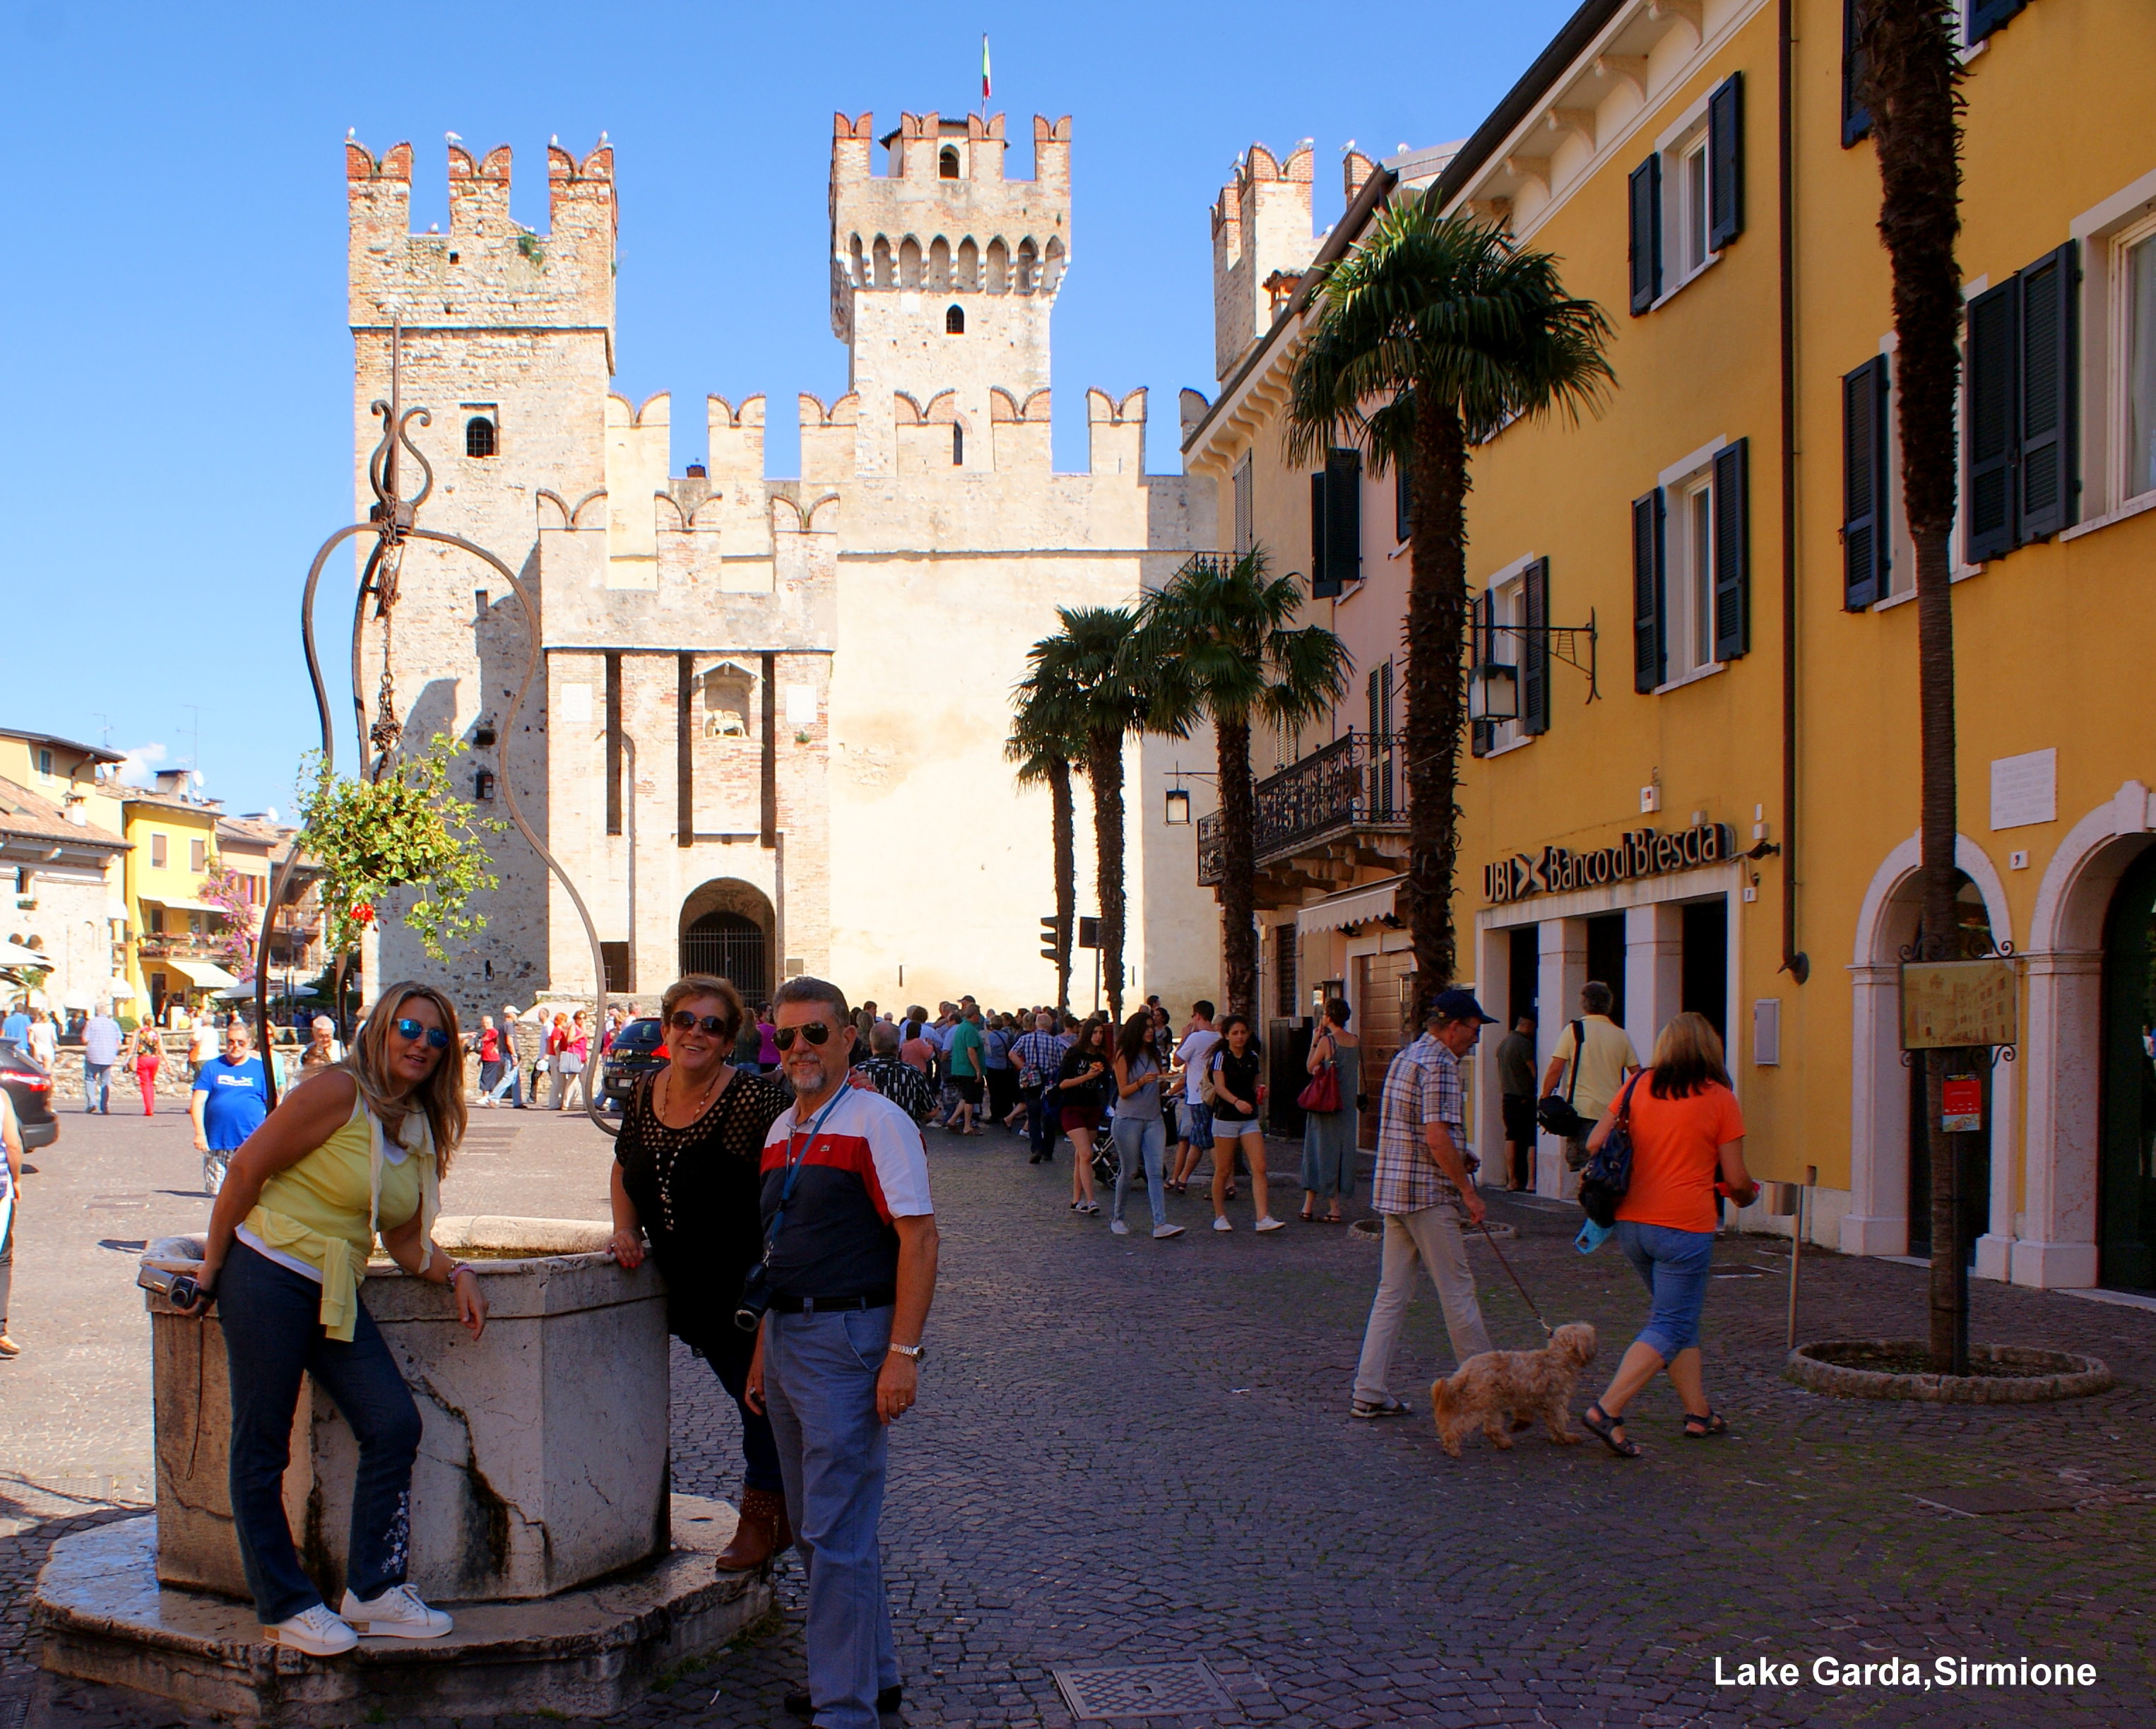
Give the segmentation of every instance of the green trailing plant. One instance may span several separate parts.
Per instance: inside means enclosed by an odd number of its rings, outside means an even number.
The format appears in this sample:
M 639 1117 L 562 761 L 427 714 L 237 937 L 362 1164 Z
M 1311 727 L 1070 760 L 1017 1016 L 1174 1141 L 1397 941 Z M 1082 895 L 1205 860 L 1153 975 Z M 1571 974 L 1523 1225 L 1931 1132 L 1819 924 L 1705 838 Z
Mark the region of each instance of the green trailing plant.
M 480 816 L 452 790 L 451 763 L 465 747 L 454 738 L 437 733 L 426 754 L 395 765 L 374 781 L 332 774 L 317 752 L 304 760 L 298 791 L 303 827 L 300 844 L 321 867 L 320 891 L 331 952 L 341 954 L 356 947 L 362 932 L 377 924 L 384 900 L 396 890 L 418 892 L 401 918 L 433 959 L 444 960 L 448 944 L 468 942 L 485 924 L 485 916 L 470 908 L 474 896 L 499 886 L 482 836 L 506 830 L 505 822 Z
M 536 268 L 543 270 L 545 266 L 545 255 L 542 244 L 536 234 L 528 230 L 519 233 L 516 243 L 518 251 L 521 256 Z

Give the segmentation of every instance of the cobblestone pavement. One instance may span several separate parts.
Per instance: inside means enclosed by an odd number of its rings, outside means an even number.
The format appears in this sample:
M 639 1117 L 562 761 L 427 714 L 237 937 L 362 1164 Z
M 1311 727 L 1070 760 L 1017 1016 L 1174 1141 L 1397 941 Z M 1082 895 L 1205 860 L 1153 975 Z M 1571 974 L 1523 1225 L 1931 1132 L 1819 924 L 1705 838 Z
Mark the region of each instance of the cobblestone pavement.
M 1067 1212 L 1068 1167 L 1029 1168 L 1014 1140 L 931 1141 L 945 1255 L 922 1402 L 897 1438 L 885 1539 L 912 1724 L 1067 1725 L 1055 1667 L 1204 1660 L 1219 1673 L 1237 1709 L 1189 1722 L 1549 1726 L 2156 1724 L 2156 1654 L 2147 1585 L 2156 1552 L 2156 1315 L 2061 1294 L 1974 1285 L 1977 1336 L 2094 1351 L 2121 1373 L 2112 1393 L 2052 1407 L 1953 1408 L 1824 1400 L 1779 1380 L 1786 1259 L 1771 1240 L 1725 1239 L 1708 1309 L 1709 1384 L 1736 1438 L 1686 1444 L 1665 1383 L 1634 1406 L 1640 1461 L 1526 1438 L 1509 1454 L 1471 1439 L 1457 1463 L 1439 1451 L 1426 1413 L 1375 1425 L 1347 1418 L 1348 1392 L 1378 1253 L 1337 1227 L 1215 1236 L 1198 1196 L 1172 1203 L 1183 1239 L 1118 1238 Z M 29 1675 L 23 1643 L 26 1588 L 53 1537 L 143 1499 L 149 1445 L 143 1326 L 121 1243 L 199 1218 L 183 1124 L 71 1118 L 28 1187 L 13 1324 L 29 1354 L 0 1368 L 0 1729 L 12 1691 L 40 1729 L 146 1729 L 181 1721 L 169 1705 Z M 607 1150 L 584 1124 L 485 1114 L 444 1198 L 449 1209 L 602 1217 Z M 1583 1406 L 1641 1319 L 1642 1294 L 1613 1247 L 1589 1259 L 1573 1253 L 1571 1209 L 1496 1199 L 1522 1233 L 1505 1252 L 1551 1319 L 1594 1321 L 1605 1352 L 1577 1402 Z M 799 1576 L 786 1564 L 774 1622 L 619 1721 L 636 1726 L 771 1724 L 800 1674 Z M 1813 1336 L 1920 1333 L 1925 1279 L 1912 1267 L 1822 1255 L 1806 1263 L 1804 1332 Z M 1858 1663 L 1942 1655 L 2093 1663 L 2099 1684 L 2064 1691 L 1820 1687 L 1808 1679 L 1815 1656 Z M 708 1371 L 677 1351 L 673 1402 L 677 1486 L 731 1496 L 737 1485 L 737 1427 Z M 1928 1490 L 1975 1485 L 2023 1485 L 2078 1503 L 2071 1511 L 1970 1519 L 1923 1505 Z M 1434 1299 L 1425 1291 L 1413 1312 L 1394 1388 L 1412 1404 L 1447 1361 Z M 1486 1246 L 1476 1263 L 1498 1342 L 1526 1347 L 1537 1330 Z M 1799 1663 L 1807 1680 L 1763 1690 L 1715 1684 L 1759 1658 Z

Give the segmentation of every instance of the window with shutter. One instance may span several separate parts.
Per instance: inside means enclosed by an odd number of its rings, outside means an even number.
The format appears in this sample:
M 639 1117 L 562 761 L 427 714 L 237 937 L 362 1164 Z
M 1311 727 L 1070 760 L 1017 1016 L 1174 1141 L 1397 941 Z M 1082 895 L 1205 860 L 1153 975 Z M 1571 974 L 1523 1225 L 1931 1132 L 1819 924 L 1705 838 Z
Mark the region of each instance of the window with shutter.
M 1650 693 L 1663 682 L 1666 661 L 1663 528 L 1664 500 L 1659 486 L 1632 504 L 1635 625 L 1635 691 Z
M 1858 8 L 1862 0 L 1843 0 L 1843 42 L 1841 67 L 1842 142 L 1846 148 L 1870 134 L 1871 113 L 1859 100 L 1866 62 L 1859 44 Z
M 1886 357 L 1877 355 L 1843 378 L 1845 606 L 1851 610 L 1866 610 L 1889 594 L 1890 540 L 1889 517 L 1892 478 L 1887 461 L 1889 379 Z
M 1310 563 L 1311 592 L 1313 599 L 1337 597 L 1342 585 L 1332 578 L 1327 568 L 1327 471 L 1320 470 L 1311 475 L 1311 543 Z
M 1329 452 L 1326 471 L 1325 506 L 1326 534 L 1325 568 L 1327 580 L 1336 594 L 1360 578 L 1360 512 L 1362 456 L 1358 450 L 1337 448 Z
M 1748 440 L 1740 440 L 1717 454 L 1714 459 L 1713 652 L 1716 661 L 1726 661 L 1744 655 L 1749 646 Z
M 1367 737 L 1369 749 L 1370 805 L 1373 816 L 1381 819 L 1389 818 L 1396 810 L 1398 762 L 1394 716 L 1393 664 L 1389 659 L 1372 670 L 1367 681 Z
M 1494 608 L 1494 596 L 1486 590 L 1472 599 L 1471 610 L 1471 664 L 1476 668 L 1495 659 L 1492 651 Z M 1491 752 L 1496 728 L 1495 722 L 1476 718 L 1470 720 L 1471 755 L 1481 759 Z
M 1968 0 L 1965 33 L 1966 45 L 1973 46 L 2002 28 L 2023 8 L 2027 0 Z
M 2020 388 L 2017 392 L 2019 476 L 2015 544 L 2049 538 L 2075 523 L 2077 479 L 2075 455 L 2077 256 L 2075 244 L 2070 242 L 2020 272 Z
M 1520 730 L 1527 735 L 1546 733 L 1549 727 L 1549 642 L 1548 559 L 1543 557 L 1528 566 L 1522 577 L 1523 623 L 1519 655 L 1520 702 Z
M 1966 499 L 1964 560 L 1972 565 L 2005 554 L 2015 544 L 2013 484 L 2014 431 L 2019 418 L 2014 399 L 2018 376 L 2019 279 L 2010 280 L 1974 297 L 1967 309 L 1965 471 Z
M 1628 178 L 1629 207 L 1630 309 L 1635 316 L 1646 312 L 1661 292 L 1661 161 L 1659 154 L 1650 154 Z
M 1709 247 L 1717 253 L 1742 232 L 1744 225 L 1743 110 L 1742 73 L 1735 73 L 1714 90 L 1709 100 L 1707 162 L 1709 175 L 1708 193 Z

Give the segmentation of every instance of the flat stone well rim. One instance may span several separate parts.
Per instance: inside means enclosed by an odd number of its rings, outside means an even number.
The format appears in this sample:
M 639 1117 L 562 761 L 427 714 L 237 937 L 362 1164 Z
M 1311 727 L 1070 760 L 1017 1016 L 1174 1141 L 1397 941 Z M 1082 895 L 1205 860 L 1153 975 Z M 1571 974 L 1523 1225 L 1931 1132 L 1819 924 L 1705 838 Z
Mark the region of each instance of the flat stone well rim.
M 2102 1360 L 2071 1352 L 2005 1344 L 1972 1345 L 1969 1354 L 1974 1361 L 2051 1371 L 2018 1377 L 1953 1377 L 1928 1373 L 1906 1374 L 1861 1369 L 1827 1361 L 1814 1353 L 1840 1351 L 1924 1353 L 1928 1341 L 1902 1339 L 1845 1339 L 1808 1341 L 1790 1352 L 1784 1369 L 1784 1377 L 1810 1391 L 1835 1397 L 1964 1404 L 2015 1404 L 2044 1402 L 2090 1396 L 2112 1389 L 2117 1376 Z
M 442 1215 L 434 1221 L 434 1239 L 443 1250 L 485 1255 L 469 1263 L 475 1273 L 487 1277 L 526 1271 L 542 1263 L 570 1261 L 592 1265 L 610 1258 L 611 1227 L 601 1222 L 495 1215 Z M 207 1245 L 200 1233 L 163 1237 L 148 1243 L 140 1256 L 141 1263 L 180 1272 L 199 1268 Z M 406 1276 L 394 1263 L 377 1255 L 369 1259 L 364 1276 L 377 1279 Z

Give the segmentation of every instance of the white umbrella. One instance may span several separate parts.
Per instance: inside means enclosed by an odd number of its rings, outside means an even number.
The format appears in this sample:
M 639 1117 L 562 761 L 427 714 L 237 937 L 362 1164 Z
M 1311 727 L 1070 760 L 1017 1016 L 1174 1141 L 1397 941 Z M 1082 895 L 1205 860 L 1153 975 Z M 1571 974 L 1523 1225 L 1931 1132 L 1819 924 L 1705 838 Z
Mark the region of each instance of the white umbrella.
M 46 953 L 8 939 L 0 939 L 0 967 L 35 967 L 51 969 L 54 959 Z

